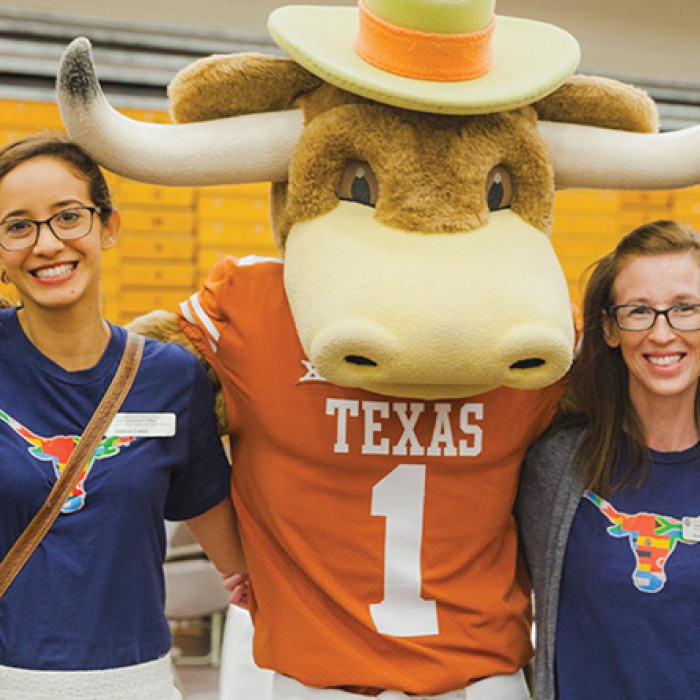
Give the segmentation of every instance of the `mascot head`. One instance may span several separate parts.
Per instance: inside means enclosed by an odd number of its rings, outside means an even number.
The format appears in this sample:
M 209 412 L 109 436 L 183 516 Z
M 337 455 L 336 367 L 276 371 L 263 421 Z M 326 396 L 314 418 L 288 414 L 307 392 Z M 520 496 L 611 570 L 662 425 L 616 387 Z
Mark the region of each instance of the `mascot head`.
M 319 373 L 332 383 L 402 397 L 447 398 L 475 395 L 502 386 L 532 390 L 555 382 L 569 369 L 575 336 L 565 279 L 549 241 L 555 186 L 658 188 L 692 185 L 700 181 L 700 159 L 688 157 L 700 140 L 699 130 L 660 136 L 654 103 L 636 88 L 608 80 L 572 75 L 579 61 L 578 43 L 567 33 L 548 24 L 494 15 L 494 0 L 361 0 L 356 7 L 283 7 L 270 15 L 270 33 L 291 59 L 244 54 L 207 56 L 182 70 L 168 87 L 174 125 L 143 124 L 121 116 L 107 103 L 95 76 L 88 41 L 77 39 L 64 54 L 58 81 L 58 100 L 69 134 L 110 170 L 140 181 L 176 185 L 205 185 L 273 181 L 272 218 L 277 243 L 285 262 L 285 287 L 300 341 Z

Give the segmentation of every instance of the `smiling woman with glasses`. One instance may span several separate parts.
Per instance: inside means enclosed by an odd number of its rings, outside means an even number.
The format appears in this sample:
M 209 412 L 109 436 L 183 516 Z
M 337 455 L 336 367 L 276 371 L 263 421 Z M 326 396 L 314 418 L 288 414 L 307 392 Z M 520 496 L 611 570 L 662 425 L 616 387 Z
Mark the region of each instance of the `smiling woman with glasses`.
M 137 375 L 111 427 L 90 459 L 53 525 L 0 600 L 0 696 L 4 700 L 34 700 L 114 698 L 121 700 L 175 700 L 181 697 L 174 685 L 169 656 L 171 637 L 164 611 L 163 564 L 166 545 L 164 520 L 184 520 L 216 566 L 226 575 L 245 571 L 229 494 L 230 468 L 217 432 L 212 388 L 202 365 L 183 347 L 146 340 Z M 103 318 L 100 289 L 102 253 L 115 245 L 121 224 L 99 165 L 63 135 L 38 135 L 0 148 L 0 270 L 19 293 L 20 307 L 0 308 L 0 559 L 4 558 L 50 493 L 117 370 L 126 343 L 127 331 Z
M 559 414 L 548 434 L 529 451 L 524 467 L 517 510 L 538 612 L 534 696 L 540 700 L 587 700 L 591 698 L 688 698 L 697 696 L 700 651 L 690 641 L 700 638 L 700 411 L 700 234 L 672 221 L 657 221 L 630 232 L 613 251 L 594 266 L 584 297 L 584 326 L 582 343 Z

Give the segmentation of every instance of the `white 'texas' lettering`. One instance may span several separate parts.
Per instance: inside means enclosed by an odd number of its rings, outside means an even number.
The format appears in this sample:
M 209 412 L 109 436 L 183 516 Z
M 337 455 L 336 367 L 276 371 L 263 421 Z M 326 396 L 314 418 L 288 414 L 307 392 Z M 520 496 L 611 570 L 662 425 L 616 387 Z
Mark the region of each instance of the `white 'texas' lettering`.
M 426 412 L 426 404 L 421 402 L 361 401 L 329 398 L 326 402 L 326 415 L 336 417 L 335 453 L 349 453 L 351 449 L 348 434 L 348 427 L 351 420 L 358 419 L 362 421 L 362 444 L 356 447 L 362 454 L 373 455 L 422 456 L 476 456 L 481 453 L 483 432 L 481 427 L 473 421 L 483 421 L 483 403 L 465 403 L 458 407 L 448 403 L 434 403 L 432 415 Z M 385 431 L 386 423 L 394 417 L 398 418 L 402 431 L 398 440 L 393 443 Z M 422 433 L 429 436 L 427 444 L 422 444 L 418 434 L 418 424 L 425 426 L 426 421 L 431 421 L 430 430 Z

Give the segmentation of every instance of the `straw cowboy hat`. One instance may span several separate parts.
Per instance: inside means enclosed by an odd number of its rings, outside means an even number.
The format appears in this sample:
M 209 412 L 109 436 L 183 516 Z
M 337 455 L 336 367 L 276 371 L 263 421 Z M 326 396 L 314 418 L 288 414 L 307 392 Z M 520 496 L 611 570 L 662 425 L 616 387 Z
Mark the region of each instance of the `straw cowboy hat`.
M 452 114 L 480 114 L 513 109 L 540 99 L 564 83 L 577 67 L 580 57 L 578 42 L 564 30 L 542 22 L 494 15 L 495 0 L 358 0 L 358 7 L 286 6 L 272 12 L 267 26 L 276 43 L 307 70 L 336 86 L 368 98 L 400 107 L 421 111 Z

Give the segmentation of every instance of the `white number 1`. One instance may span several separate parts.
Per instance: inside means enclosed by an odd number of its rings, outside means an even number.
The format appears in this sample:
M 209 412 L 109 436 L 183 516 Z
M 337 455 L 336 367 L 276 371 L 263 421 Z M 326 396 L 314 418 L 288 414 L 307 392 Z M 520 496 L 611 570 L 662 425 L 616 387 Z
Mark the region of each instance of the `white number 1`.
M 411 465 L 401 464 L 375 485 L 372 494 L 371 515 L 386 517 L 384 588 L 384 598 L 380 603 L 370 605 L 370 614 L 379 633 L 393 636 L 408 637 L 438 634 L 436 602 L 421 598 L 422 577 L 421 572 L 421 547 L 422 543 L 426 469 L 425 465 Z

